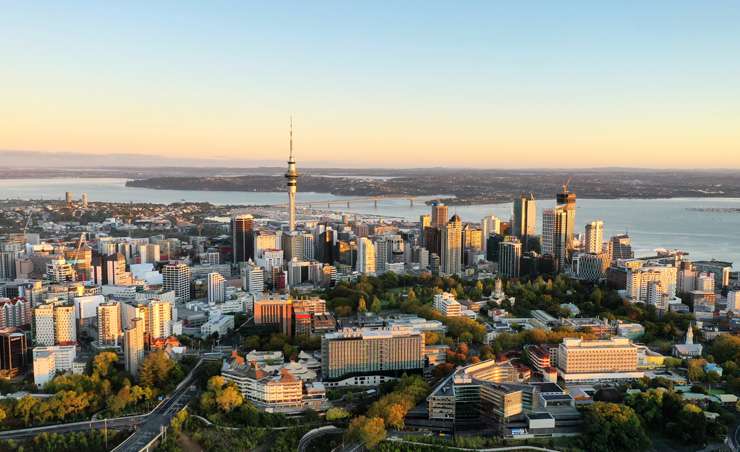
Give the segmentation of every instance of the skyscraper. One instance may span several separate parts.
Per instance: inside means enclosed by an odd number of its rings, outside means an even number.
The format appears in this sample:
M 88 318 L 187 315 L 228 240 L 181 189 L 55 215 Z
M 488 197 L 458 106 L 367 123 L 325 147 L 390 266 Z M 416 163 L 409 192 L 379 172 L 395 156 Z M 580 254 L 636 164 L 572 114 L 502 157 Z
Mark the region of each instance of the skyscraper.
M 75 314 L 75 307 L 72 305 L 67 305 L 63 306 L 54 306 L 54 323 L 55 343 L 61 345 L 68 345 L 76 343 L 76 336 L 77 332 Z
M 544 209 L 543 214 L 542 247 L 542 254 L 552 256 L 556 266 L 556 270 L 560 271 L 564 268 L 567 260 L 567 226 L 568 214 L 566 210 L 563 206 L 558 206 L 553 209 Z
M 524 247 L 527 251 L 530 247 L 529 240 L 536 235 L 536 203 L 533 194 L 527 195 L 522 194 L 519 198 L 514 200 L 513 206 L 512 227 L 512 234 L 518 238 L 524 245 Z
M 175 291 L 176 296 L 181 302 L 190 301 L 190 278 L 191 274 L 190 267 L 186 264 L 181 262 L 179 263 L 171 263 L 164 266 L 162 270 L 163 280 L 163 289 L 166 291 Z
M 97 306 L 98 340 L 98 344 L 102 346 L 109 345 L 118 345 L 121 334 L 121 315 L 120 304 L 115 301 L 110 301 Z
M 254 228 L 252 215 L 246 214 L 234 216 L 231 222 L 233 251 L 233 261 L 236 266 L 241 262 L 245 262 L 254 258 Z
M 566 243 L 565 256 L 566 260 L 570 258 L 570 255 L 573 249 L 573 244 L 576 210 L 576 194 L 567 190 L 570 180 L 563 185 L 563 191 L 556 195 L 556 201 L 557 207 L 562 207 L 565 212 L 565 231 Z
M 124 337 L 124 356 L 125 368 L 131 375 L 137 375 L 139 366 L 144 356 L 144 320 L 140 318 L 135 318 L 131 320 L 131 327 L 125 330 Z
M 485 216 L 481 221 L 481 250 L 487 255 L 487 244 L 490 234 L 500 234 L 500 219 L 493 215 Z
M 600 220 L 589 222 L 585 227 L 585 237 L 584 252 L 598 254 L 602 252 L 603 246 L 603 233 L 604 223 Z
M 462 270 L 462 221 L 456 213 L 442 229 L 441 258 L 441 272 L 448 275 L 459 274 Z
M 448 207 L 442 203 L 438 201 L 434 201 L 431 205 L 432 209 L 431 214 L 431 227 L 441 228 L 447 224 Z
M 376 270 L 376 251 L 375 244 L 369 239 L 365 237 L 358 238 L 357 251 L 357 272 L 364 274 L 375 274 Z
M 520 265 L 522 249 L 522 244 L 516 237 L 508 236 L 499 245 L 499 261 L 498 268 L 500 276 L 511 277 L 518 277 L 520 272 Z
M 632 250 L 630 237 L 626 234 L 621 234 L 623 235 L 612 236 L 609 242 L 609 254 L 613 262 L 619 259 L 630 259 L 634 257 L 634 254 Z
M 284 176 L 287 180 L 287 185 L 289 200 L 289 231 L 295 231 L 296 212 L 295 207 L 295 200 L 297 189 L 297 180 L 299 176 L 296 167 L 296 163 L 293 154 L 293 131 L 292 118 L 291 116 L 290 127 L 290 140 L 289 149 L 290 151 L 288 163 L 288 169 Z
M 209 303 L 219 303 L 224 302 L 225 298 L 226 290 L 226 280 L 220 273 L 214 272 L 208 274 L 207 278 L 208 288 L 208 299 Z

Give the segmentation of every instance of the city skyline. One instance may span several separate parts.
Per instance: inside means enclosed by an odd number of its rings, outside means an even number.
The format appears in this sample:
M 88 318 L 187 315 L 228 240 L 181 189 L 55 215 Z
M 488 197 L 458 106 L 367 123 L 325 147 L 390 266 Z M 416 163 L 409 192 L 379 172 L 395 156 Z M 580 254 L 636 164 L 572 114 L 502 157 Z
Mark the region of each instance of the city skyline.
M 285 132 L 290 114 L 296 117 L 297 157 L 305 166 L 388 167 L 607 167 L 740 168 L 740 136 L 734 126 L 738 113 L 738 62 L 726 56 L 738 53 L 740 43 L 734 25 L 740 16 L 737 5 L 718 3 L 712 9 L 684 2 L 640 5 L 640 9 L 580 3 L 525 8 L 474 3 L 463 5 L 424 4 L 424 9 L 408 5 L 385 8 L 327 2 L 309 7 L 298 3 L 278 10 L 261 5 L 173 7 L 169 5 L 128 6 L 118 12 L 105 5 L 73 5 L 60 9 L 36 5 L 5 7 L 0 36 L 10 44 L 2 51 L 6 69 L 0 77 L 4 91 L 0 112 L 6 120 L 0 126 L 0 149 L 80 152 L 84 154 L 136 154 L 178 158 L 200 157 L 281 162 L 286 154 Z

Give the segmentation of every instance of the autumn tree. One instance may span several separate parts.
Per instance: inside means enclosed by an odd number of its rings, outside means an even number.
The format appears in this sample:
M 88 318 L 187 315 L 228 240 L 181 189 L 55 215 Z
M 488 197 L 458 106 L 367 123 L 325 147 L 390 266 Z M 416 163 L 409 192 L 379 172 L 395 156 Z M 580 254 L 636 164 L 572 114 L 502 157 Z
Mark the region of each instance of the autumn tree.
M 386 435 L 385 425 L 383 419 L 378 417 L 370 418 L 363 416 L 359 416 L 351 421 L 347 434 L 349 440 L 358 442 L 369 449 L 373 449 L 381 442 L 385 439 Z
M 381 312 L 382 308 L 382 305 L 380 299 L 376 296 L 374 296 L 371 305 L 371 311 L 377 314 Z
M 367 309 L 366 302 L 364 297 L 360 297 L 358 303 L 357 310 L 359 313 L 363 313 L 367 311 Z

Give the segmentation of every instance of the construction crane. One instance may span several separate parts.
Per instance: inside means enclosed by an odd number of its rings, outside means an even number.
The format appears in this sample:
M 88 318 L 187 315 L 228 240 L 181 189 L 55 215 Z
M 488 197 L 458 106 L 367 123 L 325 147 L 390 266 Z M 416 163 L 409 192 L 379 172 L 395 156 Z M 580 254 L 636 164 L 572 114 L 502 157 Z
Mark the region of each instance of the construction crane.
M 568 187 L 571 181 L 572 181 L 572 177 L 571 175 L 563 185 L 563 193 L 567 193 L 568 191 Z

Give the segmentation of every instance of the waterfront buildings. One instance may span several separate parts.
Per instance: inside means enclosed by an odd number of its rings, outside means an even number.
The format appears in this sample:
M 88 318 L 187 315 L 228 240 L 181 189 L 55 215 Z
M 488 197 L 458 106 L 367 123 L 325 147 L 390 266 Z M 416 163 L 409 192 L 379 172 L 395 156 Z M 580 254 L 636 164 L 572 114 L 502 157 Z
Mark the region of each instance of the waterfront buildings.
M 584 250 L 586 253 L 597 254 L 601 254 L 603 247 L 603 235 L 604 223 L 600 219 L 586 224 L 585 229 L 585 237 Z

